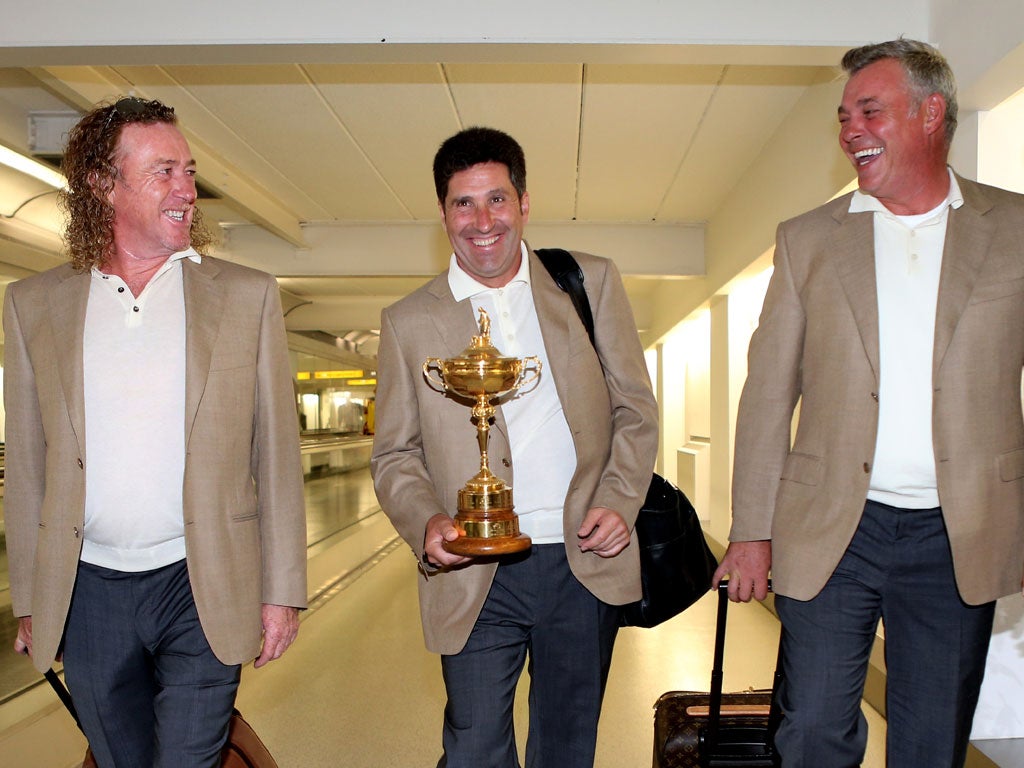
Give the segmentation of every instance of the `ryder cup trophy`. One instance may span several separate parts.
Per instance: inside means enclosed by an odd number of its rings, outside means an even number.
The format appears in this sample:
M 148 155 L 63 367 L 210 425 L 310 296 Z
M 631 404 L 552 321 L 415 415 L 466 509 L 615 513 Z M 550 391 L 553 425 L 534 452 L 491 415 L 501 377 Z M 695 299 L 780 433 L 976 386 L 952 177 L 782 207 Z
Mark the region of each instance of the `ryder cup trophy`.
M 423 365 L 424 375 L 433 388 L 475 401 L 472 408 L 472 419 L 476 422 L 478 443 L 481 457 L 480 470 L 458 493 L 458 510 L 453 522 L 463 535 L 442 545 L 448 552 L 465 556 L 499 555 L 517 552 L 531 547 L 531 539 L 519 531 L 518 519 L 513 511 L 512 488 L 489 470 L 487 449 L 489 428 L 495 412 L 493 402 L 503 395 L 534 383 L 541 373 L 541 362 L 534 356 L 523 358 L 504 357 L 490 342 L 490 320 L 485 310 L 479 309 L 479 336 L 472 336 L 472 343 L 460 356 L 448 359 L 428 358 Z M 431 377 L 431 371 L 438 372 L 439 378 Z

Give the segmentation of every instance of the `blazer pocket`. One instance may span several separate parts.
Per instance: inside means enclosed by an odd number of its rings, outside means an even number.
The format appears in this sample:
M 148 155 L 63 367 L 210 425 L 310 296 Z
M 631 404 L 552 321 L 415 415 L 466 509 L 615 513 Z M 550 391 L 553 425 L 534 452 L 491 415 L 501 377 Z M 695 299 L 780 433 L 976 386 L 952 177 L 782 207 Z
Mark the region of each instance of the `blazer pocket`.
M 1007 453 L 1002 454 L 997 457 L 1000 477 L 1002 481 L 1009 482 L 1021 479 L 1024 475 L 1024 447 Z
M 821 457 L 805 454 L 791 452 L 787 457 L 782 474 L 782 479 L 810 486 L 815 486 L 819 484 L 824 470 L 824 465 Z
M 969 300 L 969 304 L 976 304 L 995 300 L 1015 295 L 1024 292 L 1024 278 L 1017 278 L 980 285 L 976 285 Z

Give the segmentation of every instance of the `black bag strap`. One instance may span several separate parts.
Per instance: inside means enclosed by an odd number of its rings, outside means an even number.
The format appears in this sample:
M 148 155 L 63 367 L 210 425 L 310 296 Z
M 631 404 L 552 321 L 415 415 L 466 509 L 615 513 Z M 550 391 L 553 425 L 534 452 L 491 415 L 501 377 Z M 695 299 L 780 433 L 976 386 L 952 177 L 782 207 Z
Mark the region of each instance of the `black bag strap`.
M 584 286 L 584 275 L 578 263 L 569 251 L 557 248 L 536 249 L 535 252 L 559 288 L 568 294 L 590 338 L 592 344 L 595 344 L 594 320 L 589 301 Z

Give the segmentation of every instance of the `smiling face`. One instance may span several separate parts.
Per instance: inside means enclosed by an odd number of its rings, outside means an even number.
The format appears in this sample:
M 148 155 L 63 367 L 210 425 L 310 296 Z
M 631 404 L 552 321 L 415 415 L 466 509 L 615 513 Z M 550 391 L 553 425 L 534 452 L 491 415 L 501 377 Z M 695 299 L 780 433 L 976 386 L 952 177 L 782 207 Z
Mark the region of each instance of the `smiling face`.
M 529 197 L 525 191 L 519 198 L 510 179 L 508 168 L 503 163 L 487 162 L 477 164 L 452 175 L 449 181 L 446 199 L 438 202 L 442 219 L 460 267 L 484 285 L 494 288 L 507 284 L 516 274 L 521 264 L 521 245 L 523 229 L 528 219 Z
M 118 172 L 107 198 L 114 210 L 113 230 L 116 251 L 115 258 L 126 255 L 135 259 L 163 259 L 190 246 L 190 233 L 196 197 L 195 162 L 185 138 L 175 126 L 167 123 L 133 123 L 125 126 L 120 135 L 115 160 Z
M 943 123 L 946 101 L 938 94 L 930 94 L 917 105 L 902 64 L 893 59 L 882 59 L 863 68 L 848 80 L 838 112 L 840 126 L 839 139 L 841 147 L 857 171 L 860 190 L 875 197 L 887 208 L 897 214 L 925 213 L 940 203 L 948 190 L 948 176 L 945 170 L 946 152 Z

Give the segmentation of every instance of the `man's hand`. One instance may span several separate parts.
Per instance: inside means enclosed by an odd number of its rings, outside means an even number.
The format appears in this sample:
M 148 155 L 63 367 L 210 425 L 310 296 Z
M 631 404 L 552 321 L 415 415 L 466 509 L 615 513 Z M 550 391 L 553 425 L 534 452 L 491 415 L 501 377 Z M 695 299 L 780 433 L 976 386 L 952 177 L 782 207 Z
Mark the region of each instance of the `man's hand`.
M 17 653 L 32 656 L 32 616 L 18 617 L 18 628 L 16 637 L 14 641 L 14 651 Z
M 453 541 L 461 535 L 455 526 L 451 517 L 443 513 L 438 513 L 429 519 L 426 526 L 424 540 L 424 552 L 429 563 L 439 568 L 450 568 L 472 562 L 473 558 L 463 556 L 447 552 L 442 546 L 445 541 Z
M 768 575 L 771 564 L 771 540 L 736 542 L 730 543 L 720 564 L 713 577 L 712 588 L 716 588 L 723 577 L 729 576 L 728 594 L 730 599 L 735 602 L 749 602 L 752 597 L 762 601 L 766 598 L 768 590 Z
M 588 511 L 578 532 L 580 550 L 584 552 L 592 552 L 602 557 L 608 558 L 616 556 L 630 543 L 630 532 L 625 520 L 616 512 L 610 509 L 601 507 L 594 507 Z
M 260 656 L 255 660 L 254 667 L 258 668 L 278 658 L 283 654 L 296 638 L 299 628 L 298 609 L 294 607 L 268 604 L 263 604 L 262 609 L 263 643 Z

